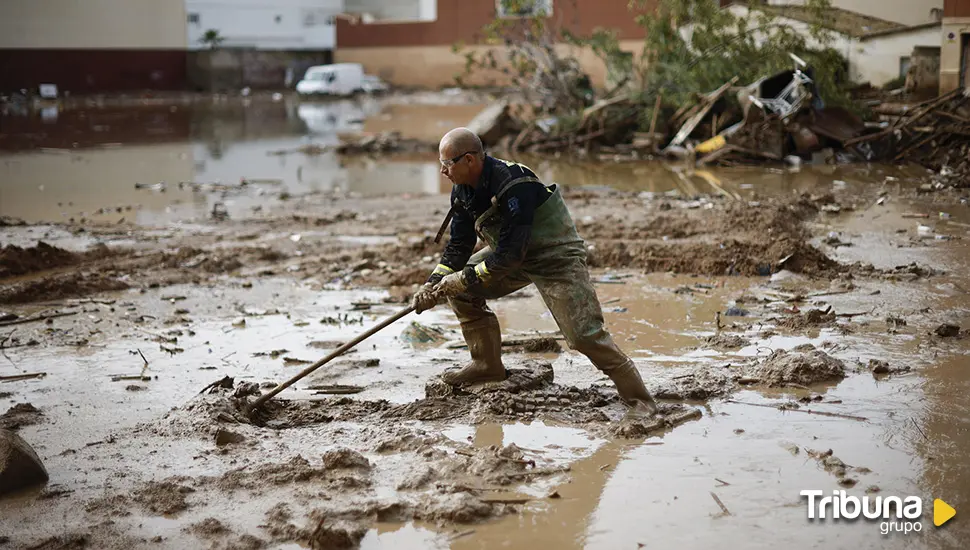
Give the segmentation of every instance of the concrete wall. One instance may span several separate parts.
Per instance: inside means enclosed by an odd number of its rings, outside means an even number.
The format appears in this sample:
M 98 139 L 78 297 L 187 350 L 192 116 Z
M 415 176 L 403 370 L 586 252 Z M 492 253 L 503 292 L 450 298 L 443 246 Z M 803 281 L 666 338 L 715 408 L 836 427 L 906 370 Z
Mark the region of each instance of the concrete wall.
M 853 75 L 860 82 L 868 81 L 875 86 L 879 86 L 901 76 L 900 71 L 901 58 L 912 57 L 914 47 L 939 47 L 942 37 L 941 27 L 932 27 L 914 31 L 872 38 L 855 44 L 850 64 Z
M 208 29 L 216 29 L 224 39 L 223 47 L 247 47 L 269 50 L 329 50 L 334 48 L 336 39 L 335 23 L 333 17 L 343 11 L 343 0 L 184 0 L 186 16 L 183 20 L 186 28 L 186 41 L 181 45 L 190 49 L 205 49 L 200 39 Z
M 917 47 L 911 59 L 911 65 L 906 80 L 906 90 L 935 95 L 939 91 L 940 79 L 941 47 Z
M 332 51 L 317 52 L 313 51 L 268 51 L 248 49 L 220 48 L 215 50 L 206 50 L 190 52 L 187 59 L 188 85 L 191 89 L 201 91 L 235 92 L 247 87 L 258 89 L 292 89 L 310 66 L 333 63 Z
M 970 33 L 970 17 L 953 17 L 944 19 L 943 28 L 943 40 L 941 52 L 940 87 L 941 93 L 945 93 L 953 90 L 960 86 L 961 40 L 962 35 Z

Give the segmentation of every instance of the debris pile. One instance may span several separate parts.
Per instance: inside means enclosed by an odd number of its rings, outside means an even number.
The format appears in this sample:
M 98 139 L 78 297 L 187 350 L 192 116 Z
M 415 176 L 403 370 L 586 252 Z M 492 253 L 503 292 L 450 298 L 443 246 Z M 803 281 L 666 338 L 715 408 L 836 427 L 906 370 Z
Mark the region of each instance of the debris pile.
M 522 124 L 523 129 L 499 144 L 499 148 L 513 152 L 525 151 L 534 152 L 550 152 L 588 148 L 595 145 L 600 153 L 608 154 L 619 153 L 629 154 L 643 148 L 643 143 L 622 144 L 637 128 L 640 110 L 628 94 L 602 100 L 582 110 L 577 116 L 567 120 L 563 117 L 548 117 Z
M 845 367 L 843 362 L 821 351 L 801 352 L 778 350 L 753 371 L 752 375 L 758 379 L 762 385 L 770 387 L 807 386 L 819 383 L 842 380 L 845 375 Z
M 885 118 L 882 130 L 853 139 L 850 145 L 860 148 L 867 146 L 869 150 L 862 160 L 887 160 L 916 163 L 939 173 L 939 184 L 954 187 L 966 187 L 970 181 L 970 100 L 964 90 L 960 88 L 934 99 L 900 109 L 887 106 L 874 110 Z
M 352 137 L 346 136 L 341 136 L 341 143 L 334 148 L 338 154 L 345 155 L 404 153 L 431 152 L 437 151 L 437 144 L 410 138 L 403 138 L 399 132 L 394 131 Z

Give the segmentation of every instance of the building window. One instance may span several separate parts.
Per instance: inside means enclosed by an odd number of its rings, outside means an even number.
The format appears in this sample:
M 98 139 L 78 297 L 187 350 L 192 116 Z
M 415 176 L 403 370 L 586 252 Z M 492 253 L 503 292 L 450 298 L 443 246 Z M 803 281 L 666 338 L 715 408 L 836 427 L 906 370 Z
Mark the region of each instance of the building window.
M 335 24 L 335 17 L 331 14 L 330 10 L 314 8 L 311 8 L 302 10 L 302 16 L 303 26 L 307 28 L 314 27 L 319 25 L 332 26 Z
M 911 57 L 900 57 L 900 61 L 899 76 L 901 78 L 906 78 L 908 74 L 909 70 L 911 66 Z
M 187 19 L 188 23 L 193 24 L 199 24 L 200 22 L 200 15 L 197 13 L 188 13 L 187 15 Z
M 538 15 L 552 15 L 553 0 L 496 0 L 496 6 L 497 12 L 500 17 L 530 17 Z

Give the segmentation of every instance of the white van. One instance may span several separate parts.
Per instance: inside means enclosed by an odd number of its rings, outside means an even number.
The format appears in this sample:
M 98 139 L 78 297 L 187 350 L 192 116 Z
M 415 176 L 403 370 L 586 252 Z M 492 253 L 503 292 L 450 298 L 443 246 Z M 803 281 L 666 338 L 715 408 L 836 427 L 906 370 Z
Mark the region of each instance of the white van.
M 337 64 L 314 66 L 309 68 L 301 81 L 296 84 L 296 92 L 304 95 L 315 94 L 321 94 L 342 96 L 351 95 L 364 89 L 365 77 L 362 65 L 354 63 L 341 63 Z

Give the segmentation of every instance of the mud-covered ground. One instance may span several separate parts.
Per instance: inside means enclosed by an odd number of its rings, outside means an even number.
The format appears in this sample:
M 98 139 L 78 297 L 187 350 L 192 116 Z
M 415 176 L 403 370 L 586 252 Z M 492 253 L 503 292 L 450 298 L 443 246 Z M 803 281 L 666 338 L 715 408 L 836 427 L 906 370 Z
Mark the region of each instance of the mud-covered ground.
M 958 523 L 936 530 L 929 502 L 941 497 L 959 510 L 968 500 L 966 335 L 970 327 L 966 199 L 956 191 L 920 192 L 921 180 L 886 167 L 803 168 L 801 173 L 708 172 L 687 174 L 658 165 L 583 165 L 561 172 L 555 159 L 522 159 L 559 184 L 589 251 L 590 265 L 609 326 L 662 403 L 662 416 L 650 422 L 621 422 L 624 410 L 608 380 L 565 344 L 534 290 L 527 289 L 493 304 L 503 324 L 509 381 L 455 392 L 435 379 L 442 369 L 459 365 L 466 356 L 455 319 L 443 308 L 403 319 L 306 378 L 254 414 L 246 408 L 253 399 L 402 307 L 434 266 L 441 249 L 432 239 L 447 209 L 447 186 L 407 183 L 434 168 L 433 159 L 333 159 L 291 152 L 277 172 L 266 166 L 244 183 L 151 184 L 127 191 L 132 208 L 111 199 L 97 213 L 52 196 L 60 215 L 25 215 L 30 224 L 7 218 L 0 230 L 0 427 L 16 431 L 33 445 L 51 473 L 48 484 L 0 500 L 0 539 L 12 548 L 475 548 L 534 545 L 583 548 L 730 544 L 761 548 L 812 543 L 872 547 L 958 548 L 969 532 Z M 844 489 L 851 494 L 920 495 L 925 503 L 922 533 L 881 536 L 878 523 L 807 523 L 803 489 Z M 306 174 L 318 163 L 366 163 L 377 189 L 291 187 L 291 174 Z M 394 105 L 370 118 L 383 128 L 408 115 Z M 399 167 L 403 190 L 386 186 Z M 186 214 L 172 193 L 198 206 Z M 28 158 L 10 154 L 3 162 L 31 164 Z

